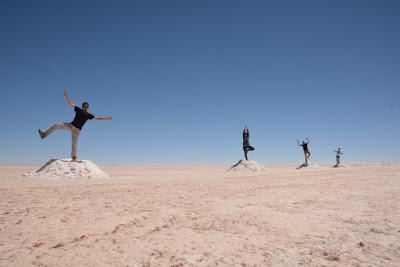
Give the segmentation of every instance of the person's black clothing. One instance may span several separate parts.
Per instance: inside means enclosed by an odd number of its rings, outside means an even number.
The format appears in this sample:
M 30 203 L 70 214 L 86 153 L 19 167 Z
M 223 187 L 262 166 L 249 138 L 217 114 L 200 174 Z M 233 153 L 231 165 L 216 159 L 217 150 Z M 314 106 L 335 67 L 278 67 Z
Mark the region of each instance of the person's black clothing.
M 243 132 L 243 146 L 248 146 L 249 144 L 249 131 L 245 129 Z
M 247 159 L 248 161 L 248 157 L 247 155 L 248 151 L 252 151 L 256 149 L 255 148 L 251 146 L 245 146 L 247 147 L 243 146 L 244 153 L 246 161 Z
M 250 147 L 249 140 L 249 133 L 248 129 L 244 129 L 243 134 L 243 149 L 246 160 L 248 160 L 247 152 L 250 151 L 255 150 L 255 148 L 251 146 Z
M 76 112 L 74 120 L 71 123 L 72 125 L 81 130 L 87 120 L 90 120 L 94 118 L 95 116 L 88 112 L 83 111 L 82 109 L 76 106 L 75 105 L 74 111 Z
M 300 145 L 302 146 L 304 151 L 308 151 L 308 143 L 305 143 Z

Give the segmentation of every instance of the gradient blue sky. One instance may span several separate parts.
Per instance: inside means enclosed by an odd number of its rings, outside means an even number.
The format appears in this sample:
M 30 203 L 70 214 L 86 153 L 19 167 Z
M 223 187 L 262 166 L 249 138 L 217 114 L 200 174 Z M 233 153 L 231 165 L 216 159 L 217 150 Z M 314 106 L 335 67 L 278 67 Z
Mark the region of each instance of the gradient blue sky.
M 265 164 L 285 164 L 302 163 L 302 149 L 295 144 L 297 139 L 309 136 L 313 162 L 334 162 L 333 149 L 342 146 L 345 162 L 399 162 L 400 143 L 400 1 L 128 1 L 34 1 L 2 0 L 0 4 L 0 82 L 1 98 L 0 163 L 42 163 L 51 158 L 68 158 L 70 153 L 70 135 L 62 131 L 42 141 L 37 134 L 37 128 L 47 129 L 56 121 L 71 121 L 75 114 L 63 99 L 63 89 L 68 88 L 72 99 L 78 104 L 89 100 L 92 113 L 98 116 L 113 116 L 113 122 L 88 121 L 80 136 L 79 157 L 105 164 L 231 164 L 242 157 L 241 134 L 245 124 L 250 128 L 250 143 L 257 149 L 249 153 L 250 158 Z

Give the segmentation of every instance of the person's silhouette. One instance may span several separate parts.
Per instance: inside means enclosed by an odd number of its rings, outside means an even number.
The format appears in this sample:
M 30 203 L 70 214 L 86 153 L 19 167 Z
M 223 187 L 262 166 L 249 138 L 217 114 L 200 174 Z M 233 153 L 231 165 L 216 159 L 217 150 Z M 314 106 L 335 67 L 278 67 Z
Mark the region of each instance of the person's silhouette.
M 333 167 L 339 167 L 340 163 L 340 158 L 343 153 L 342 154 L 341 149 L 339 146 L 338 150 L 333 150 L 336 154 L 336 165 Z
M 247 156 L 248 151 L 252 151 L 256 149 L 255 148 L 251 146 L 250 147 L 249 140 L 249 131 L 247 127 L 248 126 L 246 126 L 243 131 L 243 148 L 245 159 L 248 160 L 248 154 Z
M 311 154 L 308 148 L 308 145 L 310 142 L 308 138 L 306 138 L 306 142 L 304 141 L 302 141 L 301 145 L 298 139 L 297 141 L 297 144 L 300 146 L 302 146 L 305 158 L 305 162 L 306 166 L 308 164 L 308 160 Z

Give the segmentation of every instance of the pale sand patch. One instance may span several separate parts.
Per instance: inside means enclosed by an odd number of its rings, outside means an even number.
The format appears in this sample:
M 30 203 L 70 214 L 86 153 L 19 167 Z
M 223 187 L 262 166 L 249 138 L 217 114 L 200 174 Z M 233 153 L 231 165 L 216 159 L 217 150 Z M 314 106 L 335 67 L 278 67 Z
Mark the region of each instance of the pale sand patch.
M 10 166 L 0 166 L 0 266 L 25 266 L 29 265 L 56 266 L 180 266 L 252 265 L 261 266 L 400 266 L 400 165 L 383 166 L 348 166 L 344 168 L 321 167 L 296 170 L 296 166 L 282 167 L 268 167 L 268 172 L 261 176 L 231 176 L 226 173 L 227 167 L 122 167 L 102 166 L 103 170 L 115 178 L 96 180 L 64 180 L 21 177 L 21 174 L 38 167 Z

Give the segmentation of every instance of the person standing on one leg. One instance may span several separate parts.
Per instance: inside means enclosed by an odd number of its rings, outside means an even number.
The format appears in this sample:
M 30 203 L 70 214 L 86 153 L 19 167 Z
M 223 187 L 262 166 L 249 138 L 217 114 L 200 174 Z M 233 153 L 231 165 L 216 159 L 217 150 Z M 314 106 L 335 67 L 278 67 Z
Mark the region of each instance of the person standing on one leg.
M 336 165 L 333 167 L 339 167 L 340 163 L 340 158 L 343 153 L 342 154 L 341 149 L 339 146 L 338 150 L 333 150 L 336 154 Z
M 298 139 L 297 141 L 297 144 L 300 146 L 302 146 L 305 158 L 305 164 L 308 165 L 308 160 L 311 154 L 308 148 L 308 145 L 310 142 L 308 138 L 306 138 L 306 142 L 304 141 L 302 141 L 301 145 Z
M 256 149 L 255 148 L 251 146 L 250 147 L 249 140 L 249 131 L 247 127 L 248 126 L 246 126 L 243 131 L 243 148 L 245 159 L 248 160 L 248 156 L 247 155 L 248 151 L 252 151 Z
M 88 112 L 89 106 L 89 102 L 84 102 L 82 105 L 82 109 L 76 106 L 69 97 L 68 92 L 64 89 L 64 96 L 68 104 L 73 108 L 75 112 L 75 116 L 74 120 L 70 123 L 64 122 L 65 123 L 58 122 L 54 124 L 51 128 L 44 132 L 39 129 L 38 131 L 40 136 L 42 139 L 53 133 L 58 130 L 66 130 L 71 132 L 72 139 L 71 156 L 72 160 L 77 160 L 77 149 L 78 139 L 81 131 L 83 127 L 87 120 L 93 120 L 91 119 L 100 120 L 112 120 L 112 117 L 97 117 Z

